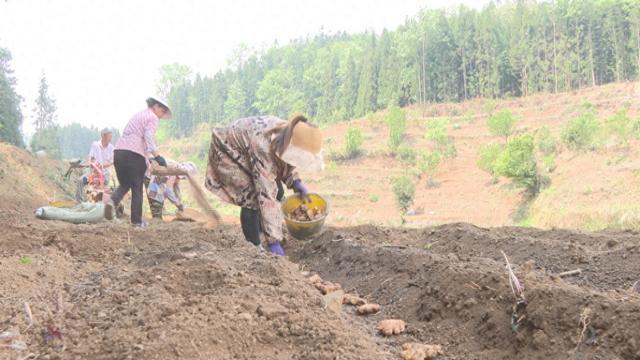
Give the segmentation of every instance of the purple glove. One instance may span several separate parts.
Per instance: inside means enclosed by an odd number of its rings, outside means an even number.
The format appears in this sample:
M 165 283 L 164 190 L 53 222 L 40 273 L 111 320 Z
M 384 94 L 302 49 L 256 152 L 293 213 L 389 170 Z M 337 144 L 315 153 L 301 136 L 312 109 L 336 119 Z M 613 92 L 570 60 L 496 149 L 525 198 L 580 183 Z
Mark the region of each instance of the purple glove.
M 285 256 L 285 254 L 280 242 L 279 241 L 269 244 L 270 251 L 275 255 L 278 256 Z
M 299 194 L 300 197 L 305 198 L 307 197 L 308 193 L 308 191 L 306 187 L 300 179 L 298 179 L 293 182 L 292 187 L 295 192 Z

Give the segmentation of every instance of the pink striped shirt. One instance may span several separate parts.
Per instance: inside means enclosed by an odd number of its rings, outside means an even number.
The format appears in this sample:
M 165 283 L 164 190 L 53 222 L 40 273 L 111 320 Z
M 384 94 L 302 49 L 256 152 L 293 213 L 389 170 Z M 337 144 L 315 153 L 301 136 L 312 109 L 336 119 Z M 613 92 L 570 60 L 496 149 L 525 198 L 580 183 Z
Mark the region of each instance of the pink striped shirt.
M 148 155 L 156 150 L 155 135 L 158 125 L 159 119 L 151 109 L 147 109 L 137 113 L 130 119 L 116 145 L 115 150 L 128 150 L 140 154 L 146 159 Z

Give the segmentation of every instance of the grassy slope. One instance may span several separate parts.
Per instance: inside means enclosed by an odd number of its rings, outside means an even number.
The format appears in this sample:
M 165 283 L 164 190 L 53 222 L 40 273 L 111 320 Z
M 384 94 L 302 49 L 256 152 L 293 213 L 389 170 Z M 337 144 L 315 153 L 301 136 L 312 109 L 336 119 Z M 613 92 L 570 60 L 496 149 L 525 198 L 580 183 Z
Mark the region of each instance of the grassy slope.
M 408 123 L 405 143 L 420 151 L 430 147 L 424 136 L 426 122 L 435 117 L 448 117 L 457 128 L 449 130 L 456 143 L 458 156 L 442 164 L 434 179 L 439 186 L 428 188 L 425 179 L 415 178 L 417 190 L 414 205 L 416 215 L 407 217 L 408 225 L 413 226 L 463 221 L 485 226 L 511 225 L 522 200 L 522 191 L 512 186 L 505 180 L 494 183 L 490 176 L 477 168 L 478 148 L 485 143 L 505 141 L 490 135 L 486 126 L 486 100 L 477 99 L 458 104 L 439 104 L 407 108 Z M 551 175 L 551 186 L 542 192 L 530 208 L 529 216 L 522 224 L 540 227 L 564 227 L 597 230 L 609 226 L 640 227 L 640 206 L 636 206 L 640 193 L 637 189 L 640 182 L 640 164 L 637 160 L 640 144 L 637 140 L 633 140 L 628 148 L 622 148 L 606 142 L 599 150 L 588 152 L 574 152 L 563 148 L 557 156 L 557 168 Z M 350 161 L 328 161 L 328 170 L 320 175 L 302 174 L 311 189 L 331 197 L 332 206 L 331 223 L 342 225 L 369 223 L 396 225 L 400 223 L 400 214 L 396 207 L 389 179 L 400 174 L 415 174 L 413 167 L 387 155 L 387 128 L 383 120 L 385 115 L 382 111 L 370 119 L 360 119 L 324 127 L 326 153 L 333 154 L 343 151 L 345 130 L 350 126 L 361 128 L 365 139 L 364 148 L 366 155 Z M 518 133 L 532 132 L 543 126 L 549 126 L 557 137 L 566 122 L 583 112 L 585 105 L 593 105 L 600 121 L 626 106 L 632 119 L 636 119 L 640 111 L 639 89 L 637 82 L 602 86 L 577 92 L 555 95 L 543 94 L 521 99 L 509 99 L 496 102 L 497 109 L 510 108 L 518 118 Z M 203 174 L 210 129 L 203 125 L 192 138 L 165 141 L 163 152 L 176 159 L 196 161 Z M 218 206 L 229 216 L 237 215 L 237 209 L 226 206 Z

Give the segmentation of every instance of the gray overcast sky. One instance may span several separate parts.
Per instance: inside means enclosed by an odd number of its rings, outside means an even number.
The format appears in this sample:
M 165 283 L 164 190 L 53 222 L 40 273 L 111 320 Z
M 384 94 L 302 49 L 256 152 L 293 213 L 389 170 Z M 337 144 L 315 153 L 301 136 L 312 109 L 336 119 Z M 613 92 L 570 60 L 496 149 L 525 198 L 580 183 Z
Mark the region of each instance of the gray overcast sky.
M 209 75 L 224 67 L 231 52 L 242 43 L 254 48 L 271 45 L 276 39 L 281 45 L 294 38 L 318 33 L 321 28 L 328 32 L 345 31 L 352 33 L 370 29 L 380 31 L 384 28 L 393 29 L 402 24 L 407 16 L 413 16 L 422 8 L 450 7 L 462 3 L 479 8 L 488 0 L 323 0 L 319 1 L 279 0 L 262 1 L 234 0 L 0 0 L 0 46 L 8 48 L 14 57 L 12 63 L 18 82 L 17 91 L 24 97 L 23 110 L 25 117 L 23 131 L 28 134 L 33 132 L 31 114 L 41 74 L 45 72 L 51 93 L 57 100 L 59 121 L 63 124 L 79 122 L 87 126 L 114 126 L 122 129 L 131 115 L 144 106 L 143 100 L 153 92 L 159 66 L 166 63 L 177 62 L 188 65 L 196 72 Z

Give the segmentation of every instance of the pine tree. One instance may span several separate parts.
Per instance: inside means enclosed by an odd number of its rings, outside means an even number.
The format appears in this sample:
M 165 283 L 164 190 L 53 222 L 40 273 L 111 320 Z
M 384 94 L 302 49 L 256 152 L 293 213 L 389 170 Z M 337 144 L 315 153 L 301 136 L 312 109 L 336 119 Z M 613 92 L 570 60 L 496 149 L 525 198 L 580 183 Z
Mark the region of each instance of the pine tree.
M 20 147 L 24 146 L 21 130 L 23 118 L 20 107 L 21 98 L 15 91 L 16 80 L 13 76 L 13 71 L 10 66 L 11 56 L 10 52 L 6 49 L 0 47 L 0 141 L 9 143 Z
M 242 87 L 241 83 L 236 79 L 231 85 L 229 89 L 228 96 L 224 104 L 224 119 L 228 121 L 236 119 L 241 117 L 246 114 L 245 104 L 246 102 L 246 96 Z
M 38 92 L 38 96 L 35 102 L 36 104 L 33 110 L 35 119 L 34 124 L 37 130 L 42 130 L 54 126 L 57 118 L 56 112 L 57 108 L 55 100 L 48 94 L 48 85 L 44 73 L 41 78 L 40 84 Z

